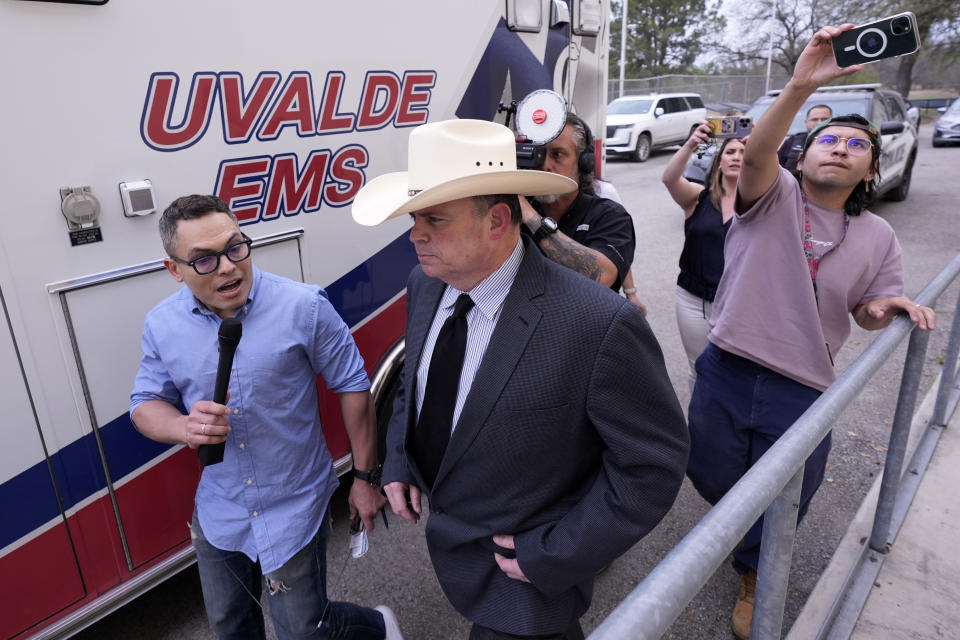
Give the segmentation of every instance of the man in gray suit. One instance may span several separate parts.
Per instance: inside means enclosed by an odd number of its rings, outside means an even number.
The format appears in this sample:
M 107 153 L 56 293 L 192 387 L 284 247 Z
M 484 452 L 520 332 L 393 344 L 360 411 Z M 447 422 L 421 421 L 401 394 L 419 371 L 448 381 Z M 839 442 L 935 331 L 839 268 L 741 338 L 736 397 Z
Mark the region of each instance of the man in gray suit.
M 470 640 L 501 638 L 583 638 L 578 620 L 590 605 L 594 575 L 648 533 L 669 510 L 681 485 L 688 453 L 688 432 L 658 345 L 639 308 L 602 285 L 548 259 L 520 234 L 521 215 L 516 194 L 533 195 L 568 192 L 577 186 L 568 178 L 546 172 L 516 170 L 514 135 L 504 126 L 484 121 L 458 120 L 425 124 L 410 133 L 409 171 L 379 176 L 359 191 L 352 208 L 355 221 L 370 225 L 408 213 L 414 221 L 410 236 L 421 264 L 410 275 L 407 288 L 406 364 L 390 427 L 382 482 L 395 514 L 416 523 L 422 515 L 421 496 L 426 495 L 431 506 L 426 528 L 427 546 L 441 587 L 455 608 L 473 622 Z

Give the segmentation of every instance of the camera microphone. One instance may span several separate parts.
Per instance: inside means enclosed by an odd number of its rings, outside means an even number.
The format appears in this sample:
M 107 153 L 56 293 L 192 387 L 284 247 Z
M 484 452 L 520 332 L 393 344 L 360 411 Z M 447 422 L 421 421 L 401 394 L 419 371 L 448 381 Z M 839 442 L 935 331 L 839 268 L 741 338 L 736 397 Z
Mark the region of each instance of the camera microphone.
M 242 323 L 236 318 L 224 318 L 221 323 L 218 334 L 219 344 L 219 359 L 213 401 L 219 404 L 225 404 L 234 355 L 242 334 Z M 225 441 L 217 444 L 207 445 L 200 445 L 198 449 L 198 459 L 202 465 L 208 466 L 222 462 L 225 449 Z

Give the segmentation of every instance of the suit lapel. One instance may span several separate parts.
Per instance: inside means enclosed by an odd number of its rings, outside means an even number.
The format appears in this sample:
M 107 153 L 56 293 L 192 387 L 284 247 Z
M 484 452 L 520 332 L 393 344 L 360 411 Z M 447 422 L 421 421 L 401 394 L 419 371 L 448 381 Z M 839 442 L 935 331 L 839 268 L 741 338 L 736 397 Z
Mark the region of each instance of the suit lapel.
M 409 309 L 408 322 L 405 334 L 405 349 L 404 380 L 407 397 L 406 405 L 407 411 L 404 439 L 408 465 L 419 482 L 419 486 L 424 487 L 425 482 L 413 456 L 408 453 L 412 450 L 412 440 L 417 418 L 417 371 L 425 339 L 446 286 L 442 281 L 424 277 L 421 286 L 414 291 L 407 291 L 411 297 L 408 301 Z
M 525 255 L 512 286 L 473 382 L 440 467 L 435 485 L 439 484 L 473 442 L 499 398 L 543 315 L 530 301 L 543 293 L 544 270 L 543 259 L 538 249 L 525 240 Z

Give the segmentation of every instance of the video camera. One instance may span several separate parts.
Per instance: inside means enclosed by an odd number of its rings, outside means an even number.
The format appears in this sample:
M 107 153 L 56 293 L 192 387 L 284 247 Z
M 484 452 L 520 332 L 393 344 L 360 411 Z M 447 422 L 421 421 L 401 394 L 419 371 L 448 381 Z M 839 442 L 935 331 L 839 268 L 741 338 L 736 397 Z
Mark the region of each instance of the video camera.
M 516 156 L 518 169 L 541 169 L 546 157 L 546 144 L 553 140 L 562 132 L 566 122 L 566 104 L 564 98 L 554 91 L 543 89 L 532 92 L 520 101 L 512 101 L 509 106 L 500 103 L 498 113 L 506 111 L 507 115 L 505 125 L 509 127 L 511 115 L 516 115 Z

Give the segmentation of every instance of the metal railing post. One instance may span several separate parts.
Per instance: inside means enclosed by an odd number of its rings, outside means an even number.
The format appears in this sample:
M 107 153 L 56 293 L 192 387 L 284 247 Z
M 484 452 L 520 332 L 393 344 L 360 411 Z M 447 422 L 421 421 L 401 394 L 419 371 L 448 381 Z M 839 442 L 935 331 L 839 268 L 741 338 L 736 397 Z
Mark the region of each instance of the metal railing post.
M 788 499 L 787 485 L 796 481 L 805 460 L 829 432 L 839 415 L 854 399 L 914 327 L 905 316 L 895 319 L 798 420 L 773 445 L 589 636 L 589 640 L 652 640 L 660 638 L 726 557 L 750 526 L 774 500 Z M 758 626 L 755 639 L 775 637 L 782 625 L 784 597 L 775 591 L 786 588 L 786 581 L 776 579 L 777 569 L 766 569 L 766 565 L 791 562 L 792 536 L 788 547 L 774 523 L 784 524 L 770 509 L 770 523 L 765 526 L 764 539 L 775 547 L 761 549 L 761 574 L 755 604 Z M 921 375 L 928 331 L 910 340 L 919 342 L 908 353 L 904 374 L 908 379 L 901 383 L 901 395 L 911 395 L 910 401 L 898 405 L 898 412 L 912 414 Z M 931 306 L 960 274 L 960 253 L 913 299 L 918 304 Z M 954 346 L 948 362 L 956 363 L 956 341 L 950 340 Z M 853 584 L 861 577 L 862 571 L 854 568 Z M 869 551 L 882 564 L 884 555 Z M 951 391 L 949 404 L 954 404 L 957 394 Z M 777 619 L 765 612 L 772 609 Z M 794 509 L 787 500 L 785 509 Z M 902 461 L 891 466 L 903 467 Z M 768 536 L 766 526 L 772 527 Z
M 764 515 L 763 532 L 758 573 L 758 579 L 750 637 L 756 640 L 781 639 L 783 616 L 796 531 L 803 475 L 806 466 L 802 465 L 771 504 Z
M 885 552 L 887 539 L 907 448 L 910 430 L 930 332 L 914 328 L 911 334 L 906 358 L 884 467 L 882 481 L 869 546 L 877 552 Z
M 947 402 L 956 381 L 958 353 L 960 349 L 960 297 L 958 297 L 957 305 L 954 315 L 943 367 L 941 375 L 941 381 L 935 404 L 932 423 L 937 425 L 946 426 L 946 420 Z

